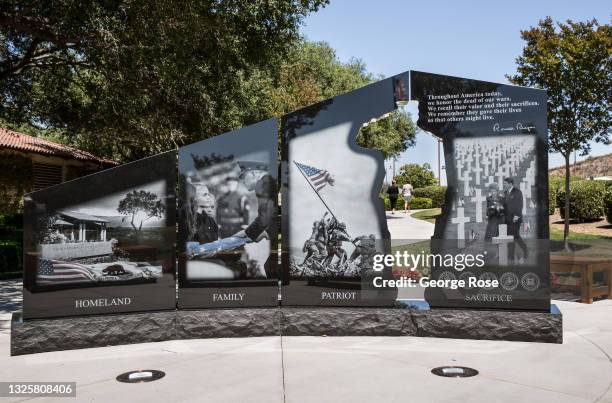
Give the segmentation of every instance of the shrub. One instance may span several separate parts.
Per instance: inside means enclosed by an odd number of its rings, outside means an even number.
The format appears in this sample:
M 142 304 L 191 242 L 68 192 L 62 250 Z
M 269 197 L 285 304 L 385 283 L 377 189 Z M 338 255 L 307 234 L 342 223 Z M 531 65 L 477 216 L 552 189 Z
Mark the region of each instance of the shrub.
M 21 229 L 23 225 L 23 214 L 0 214 L 0 229 Z
M 19 244 L 11 242 L 6 242 L 4 243 L 0 243 L 0 273 L 15 272 L 22 270 L 21 259 L 21 248 Z
M 435 185 L 416 189 L 413 190 L 413 196 L 417 198 L 427 198 L 431 199 L 433 208 L 441 208 L 444 203 L 446 190 L 447 188 L 444 186 L 439 186 Z
M 0 214 L 14 214 L 23 210 L 23 197 L 24 193 L 31 191 L 33 187 L 33 169 L 31 160 L 27 157 L 19 154 L 9 154 L 3 153 L 0 157 L 0 196 Z
M 557 189 L 552 187 L 549 187 L 549 199 L 548 214 L 552 216 L 555 212 L 556 207 Z
M 612 224 L 612 186 L 607 186 L 607 191 L 605 195 L 604 202 L 605 215 L 608 222 L 608 223 Z
M 553 182 L 549 183 L 549 204 L 548 211 L 549 215 L 553 215 L 557 206 L 557 200 L 559 188 L 558 184 L 552 183 Z
M 402 196 L 400 195 L 398 199 L 396 204 L 396 208 L 401 210 L 402 209 L 404 208 L 404 200 Z M 385 211 L 390 211 L 391 209 L 390 201 L 388 197 L 388 196 L 384 198 Z
M 562 177 L 549 177 L 549 185 L 558 189 L 564 187 L 565 185 L 565 178 L 564 176 Z M 570 183 L 573 182 L 584 180 L 584 179 L 574 176 L 570 176 Z
M 580 222 L 595 220 L 604 215 L 604 205 L 605 185 L 597 181 L 584 180 L 570 183 L 570 218 Z M 565 189 L 561 188 L 558 193 L 557 202 L 559 206 L 561 217 L 565 219 Z
M 431 198 L 419 197 L 413 197 L 411 203 L 411 208 L 414 209 L 431 209 L 432 207 L 432 200 Z
M 417 197 L 413 197 L 411 201 L 411 209 L 428 209 L 432 208 L 432 200 L 429 198 Z M 401 211 L 404 207 L 404 200 L 402 196 L 400 196 L 397 201 L 396 208 Z M 385 197 L 384 202 L 386 212 L 391 210 L 390 201 L 388 197 Z

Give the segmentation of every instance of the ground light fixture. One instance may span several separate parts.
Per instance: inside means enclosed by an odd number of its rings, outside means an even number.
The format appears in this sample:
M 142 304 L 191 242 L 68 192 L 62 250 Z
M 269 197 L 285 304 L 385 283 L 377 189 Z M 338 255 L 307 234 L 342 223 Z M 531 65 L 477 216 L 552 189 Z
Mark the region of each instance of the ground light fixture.
M 438 376 L 459 378 L 476 376 L 479 372 L 475 369 L 466 367 L 458 366 L 444 366 L 442 367 L 438 367 L 431 370 L 432 373 Z
M 116 379 L 117 381 L 125 383 L 141 383 L 154 381 L 163 378 L 165 375 L 164 371 L 146 369 L 148 370 L 137 370 L 123 373 L 117 376 Z

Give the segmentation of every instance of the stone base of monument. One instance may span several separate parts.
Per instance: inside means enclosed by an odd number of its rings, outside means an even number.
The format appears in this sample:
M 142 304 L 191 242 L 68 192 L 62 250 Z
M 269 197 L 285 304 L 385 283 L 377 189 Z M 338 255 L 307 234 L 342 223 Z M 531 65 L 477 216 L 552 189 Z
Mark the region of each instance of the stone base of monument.
M 405 303 L 403 307 L 385 308 L 326 308 L 314 307 L 250 308 L 214 310 L 187 310 L 44 319 L 23 321 L 19 313 L 14 314 L 11 325 L 11 356 L 43 352 L 118 345 L 186 339 L 273 336 L 277 335 L 292 336 L 410 336 L 557 343 L 562 343 L 562 313 L 553 305 L 551 312 L 523 312 L 439 309 L 430 309 L 423 301 Z
M 236 309 L 162 311 L 155 312 L 84 316 L 47 319 L 23 320 L 20 313 L 13 314 L 11 325 L 11 355 L 19 355 L 44 352 L 174 340 L 201 338 L 216 338 L 274 336 L 279 334 L 280 313 L 278 308 L 264 308 L 258 309 L 242 308 Z
M 552 304 L 550 312 L 502 311 L 488 310 L 432 309 L 423 301 L 404 301 L 404 308 L 294 308 L 282 307 L 281 333 L 286 336 L 316 335 L 339 336 L 410 336 L 467 339 L 557 343 L 563 343 L 562 315 L 556 306 Z

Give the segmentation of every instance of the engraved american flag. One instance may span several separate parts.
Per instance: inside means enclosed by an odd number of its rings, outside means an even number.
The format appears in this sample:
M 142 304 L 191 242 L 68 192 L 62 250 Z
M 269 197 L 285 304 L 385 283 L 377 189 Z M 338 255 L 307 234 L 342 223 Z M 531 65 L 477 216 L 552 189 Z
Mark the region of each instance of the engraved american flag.
M 308 180 L 318 192 L 328 184 L 332 187 L 334 184 L 334 179 L 332 175 L 326 170 L 319 169 L 311 166 L 295 162 L 299 169 L 304 173 Z
M 82 283 L 89 283 L 97 281 L 89 269 L 85 266 L 80 264 L 55 260 L 40 258 L 38 262 L 38 269 L 36 282 L 40 285 L 59 284 Z

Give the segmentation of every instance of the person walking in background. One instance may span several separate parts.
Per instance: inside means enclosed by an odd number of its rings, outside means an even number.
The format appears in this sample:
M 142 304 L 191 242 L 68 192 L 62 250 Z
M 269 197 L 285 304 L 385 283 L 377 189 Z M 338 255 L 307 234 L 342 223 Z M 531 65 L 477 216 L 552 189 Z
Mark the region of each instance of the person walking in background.
M 397 202 L 399 195 L 399 189 L 395 181 L 392 181 L 392 185 L 387 188 L 387 193 L 389 197 L 391 209 L 392 209 L 392 214 L 396 213 L 395 212 Z
M 413 187 L 410 183 L 407 183 L 403 185 L 402 190 L 402 194 L 404 199 L 404 203 L 405 213 L 409 212 L 411 208 L 412 193 Z

